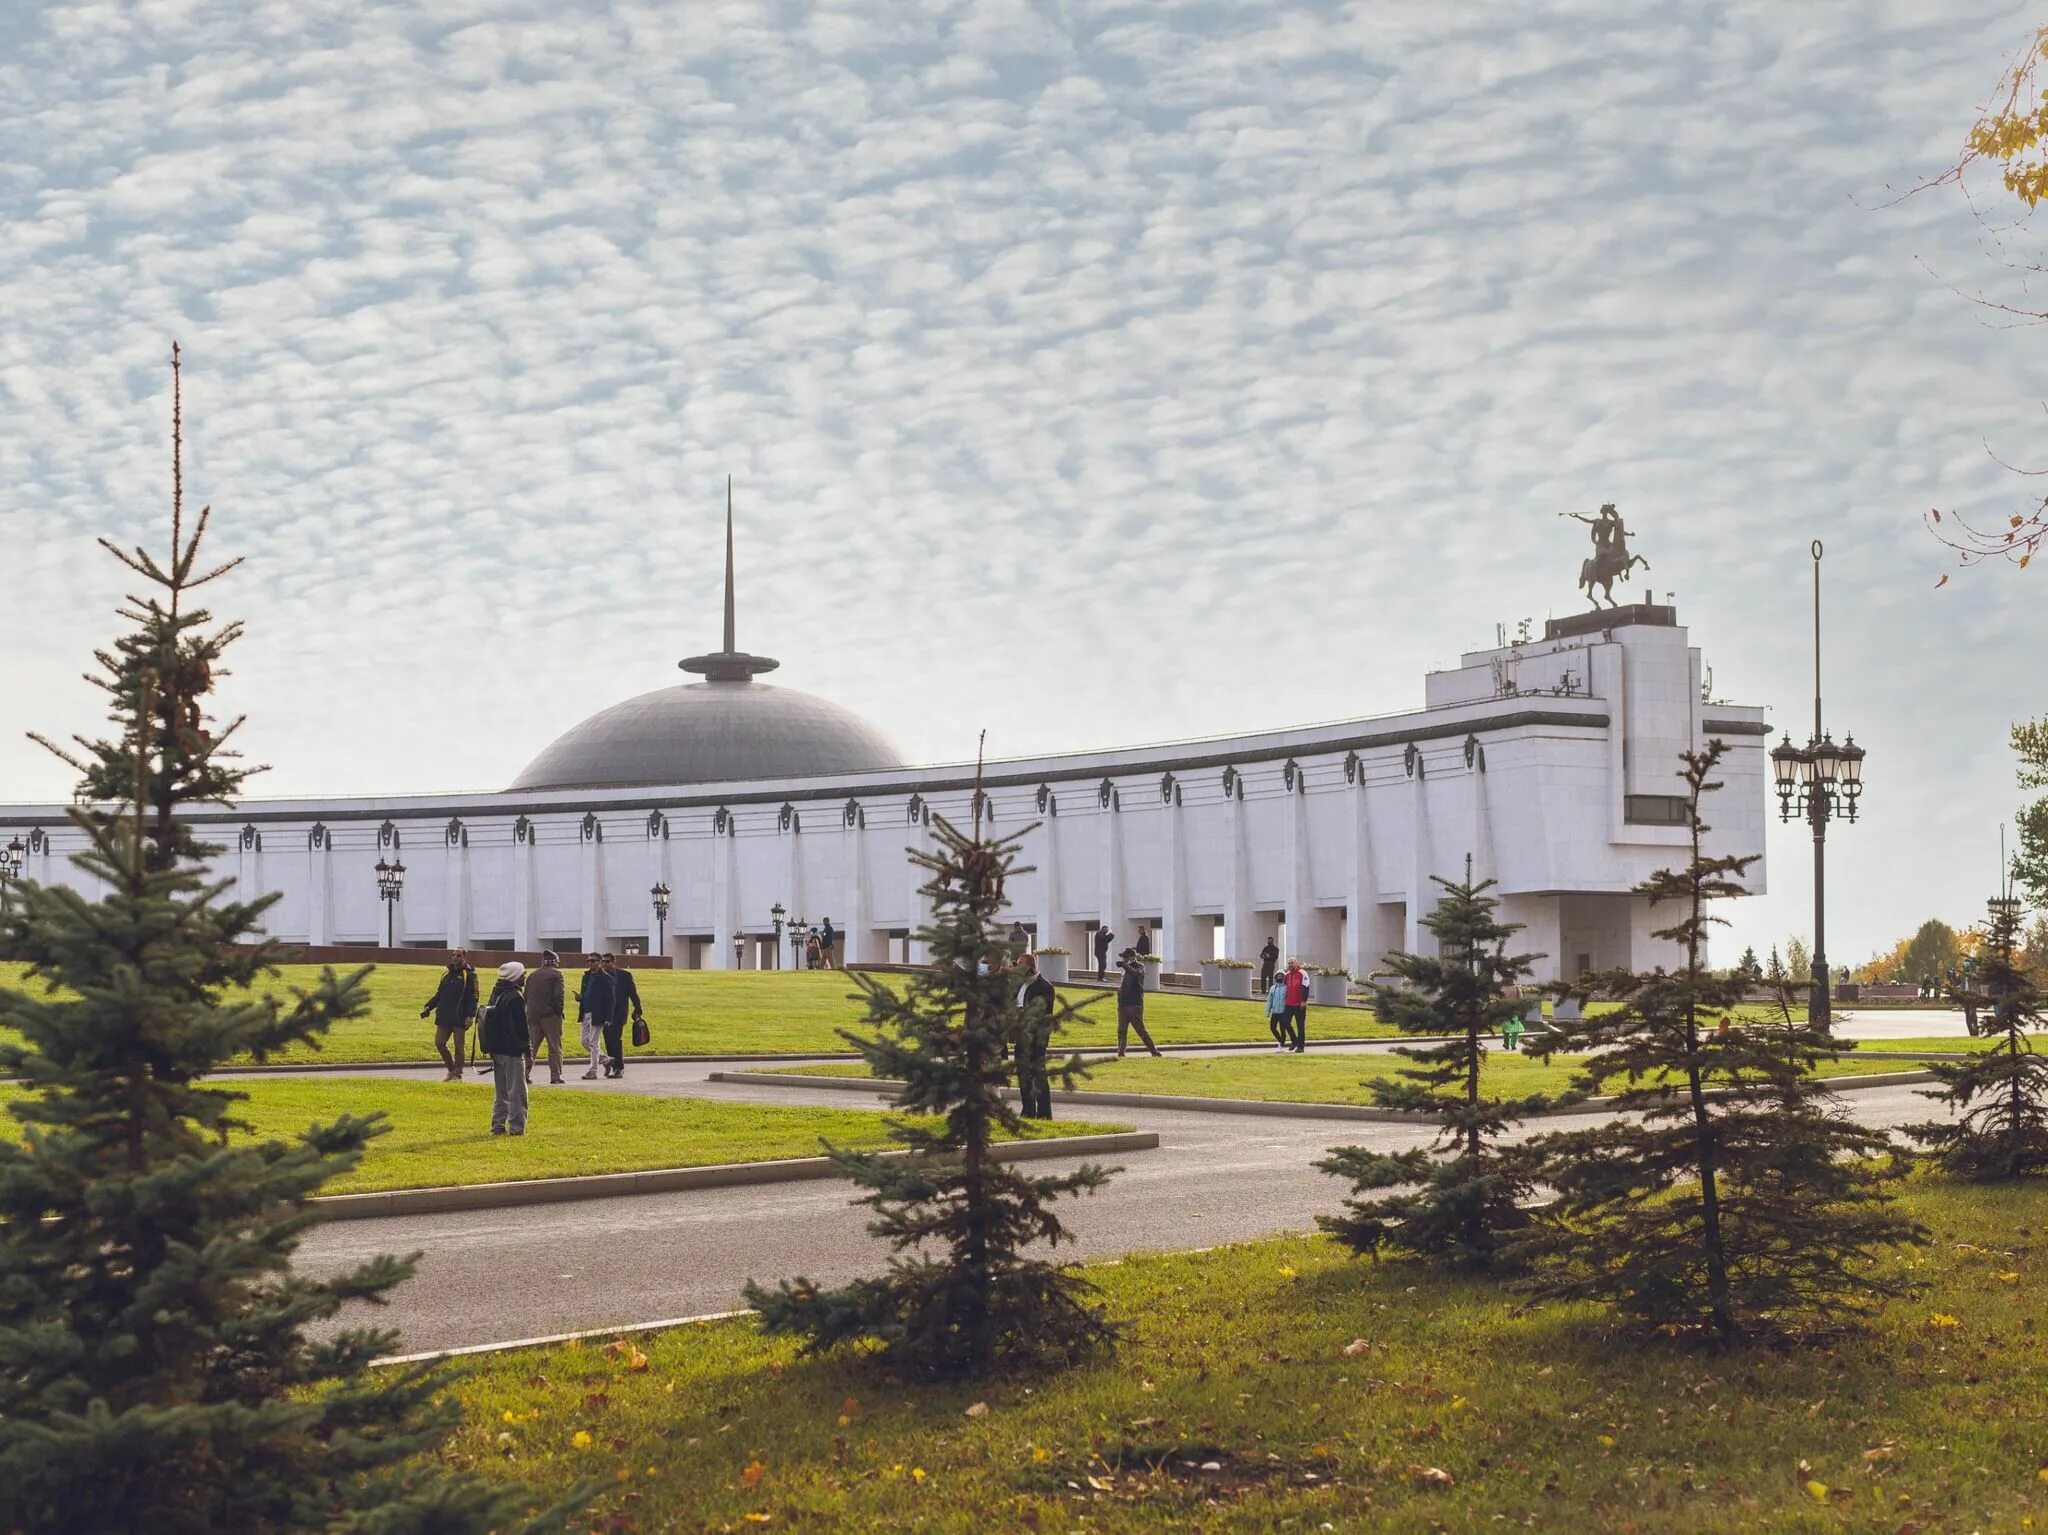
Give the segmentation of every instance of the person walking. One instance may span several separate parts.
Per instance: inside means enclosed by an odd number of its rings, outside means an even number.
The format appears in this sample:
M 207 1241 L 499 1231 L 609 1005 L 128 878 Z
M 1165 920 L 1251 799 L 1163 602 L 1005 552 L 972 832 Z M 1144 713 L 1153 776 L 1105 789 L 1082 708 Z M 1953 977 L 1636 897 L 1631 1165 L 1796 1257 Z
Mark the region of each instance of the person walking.
M 1139 1040 L 1155 1058 L 1163 1054 L 1153 1042 L 1143 1023 L 1144 995 L 1144 967 L 1133 949 L 1127 948 L 1119 956 L 1121 973 L 1117 995 L 1118 1059 L 1125 1057 L 1128 1032 L 1134 1030 Z
M 559 967 L 559 956 L 551 949 L 542 953 L 541 966 L 526 977 L 524 997 L 529 1033 L 525 1078 L 529 1083 L 543 1043 L 547 1044 L 550 1083 L 563 1083 L 562 1058 L 562 1036 L 565 1008 L 565 979 Z
M 1305 1053 L 1305 1026 L 1310 987 L 1309 977 L 1297 960 L 1288 960 L 1283 978 L 1287 1021 L 1291 1029 L 1293 1042 L 1291 1048 L 1294 1053 Z
M 607 1057 L 606 1077 L 622 1078 L 624 1063 L 624 1030 L 630 1018 L 635 1025 L 644 1021 L 641 999 L 631 970 L 617 966 L 613 955 L 607 951 L 601 958 L 601 968 L 611 983 L 611 1006 L 608 1020 L 603 1031 L 603 1041 Z
M 817 970 L 821 968 L 821 941 L 817 930 L 813 929 L 807 932 L 805 943 L 805 957 L 806 969 Z
M 1094 935 L 1094 947 L 1097 971 L 1102 979 L 1108 980 L 1108 960 L 1115 934 L 1104 924 L 1097 928 Z
M 491 1134 L 522 1136 L 527 1126 L 528 1102 L 526 1075 L 529 1027 L 521 986 L 526 967 L 517 960 L 500 965 L 497 980 L 479 1023 L 479 1049 L 490 1058 L 494 1081 Z
M 1275 978 L 1266 991 L 1266 1012 L 1269 1030 L 1276 1042 L 1276 1052 L 1284 1053 L 1290 1049 L 1291 1034 L 1287 1017 L 1286 988 L 1284 979 Z
M 1047 1061 L 1057 1002 L 1054 984 L 1038 973 L 1035 962 L 1027 956 L 1021 962 L 1026 978 L 1018 994 L 1018 1002 L 1025 1015 L 1016 1043 L 1015 1053 L 1021 1117 L 1050 1120 L 1052 1115 Z
M 834 948 L 838 937 L 831 920 L 828 916 L 822 923 L 820 934 L 820 955 L 823 968 L 830 969 L 835 967 Z
M 465 950 L 456 950 L 439 981 L 436 991 L 419 1012 L 422 1020 L 432 1014 L 435 1020 L 435 1046 L 447 1071 L 447 1080 L 459 1080 L 463 1071 L 466 1033 L 478 1009 L 478 983 L 474 969 L 467 963 Z
M 1278 968 L 1280 953 L 1275 937 L 1270 935 L 1259 952 L 1260 970 L 1260 986 L 1262 990 L 1269 988 L 1274 982 Z
M 580 1041 L 588 1056 L 588 1068 L 583 1075 L 584 1080 L 597 1079 L 603 1057 L 603 1030 L 611 1015 L 613 994 L 612 982 L 596 955 L 586 955 L 586 968 L 579 987 Z

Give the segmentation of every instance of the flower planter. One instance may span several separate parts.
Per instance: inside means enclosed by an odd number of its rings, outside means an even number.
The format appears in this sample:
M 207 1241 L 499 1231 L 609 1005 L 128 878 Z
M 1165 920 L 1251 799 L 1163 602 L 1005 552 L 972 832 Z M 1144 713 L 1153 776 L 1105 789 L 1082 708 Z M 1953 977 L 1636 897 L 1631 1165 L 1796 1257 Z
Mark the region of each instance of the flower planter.
M 1251 968 L 1228 968 L 1219 970 L 1218 974 L 1220 995 L 1227 998 L 1250 999 L 1255 976 Z
M 1213 960 L 1201 960 L 1200 965 L 1200 990 L 1206 994 L 1219 994 L 1219 965 Z
M 1069 954 L 1040 951 L 1035 956 L 1038 974 L 1049 982 L 1056 984 L 1066 983 L 1069 978 Z
M 1157 956 L 1141 956 L 1144 989 L 1149 992 L 1160 991 L 1162 964 Z
M 1319 974 L 1312 976 L 1312 1000 L 1316 1006 L 1339 1007 L 1347 1005 L 1350 980 L 1346 974 Z

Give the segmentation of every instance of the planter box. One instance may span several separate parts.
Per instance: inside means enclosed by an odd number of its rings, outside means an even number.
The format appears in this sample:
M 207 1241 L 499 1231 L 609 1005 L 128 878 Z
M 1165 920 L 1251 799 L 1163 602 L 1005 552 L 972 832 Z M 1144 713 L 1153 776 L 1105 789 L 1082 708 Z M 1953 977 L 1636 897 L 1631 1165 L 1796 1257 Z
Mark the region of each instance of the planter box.
M 1069 978 L 1069 955 L 1063 954 L 1040 953 L 1035 956 L 1038 974 L 1050 982 L 1056 984 L 1066 983 Z
M 1148 992 L 1160 991 L 1162 964 L 1149 962 L 1141 962 L 1141 970 L 1144 982 L 1144 989 Z
M 1340 1007 L 1347 1004 L 1350 980 L 1347 975 L 1313 975 L 1312 999 L 1316 1006 Z
M 1220 995 L 1227 998 L 1250 999 L 1255 978 L 1255 972 L 1249 969 L 1223 969 L 1218 972 Z
M 1219 994 L 1219 966 L 1212 960 L 1202 960 L 1200 964 L 1200 990 L 1208 994 Z

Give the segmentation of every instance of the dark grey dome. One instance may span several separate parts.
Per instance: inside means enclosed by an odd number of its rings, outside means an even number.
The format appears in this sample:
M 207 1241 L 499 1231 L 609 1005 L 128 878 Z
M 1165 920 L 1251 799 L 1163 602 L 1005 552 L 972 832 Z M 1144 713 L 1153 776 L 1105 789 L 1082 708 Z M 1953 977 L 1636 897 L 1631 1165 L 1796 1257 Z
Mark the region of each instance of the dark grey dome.
M 809 694 L 747 680 L 715 680 L 651 691 L 607 708 L 564 733 L 520 772 L 511 790 L 641 786 L 800 777 L 893 769 L 904 765 L 896 748 L 880 731 L 847 710 Z

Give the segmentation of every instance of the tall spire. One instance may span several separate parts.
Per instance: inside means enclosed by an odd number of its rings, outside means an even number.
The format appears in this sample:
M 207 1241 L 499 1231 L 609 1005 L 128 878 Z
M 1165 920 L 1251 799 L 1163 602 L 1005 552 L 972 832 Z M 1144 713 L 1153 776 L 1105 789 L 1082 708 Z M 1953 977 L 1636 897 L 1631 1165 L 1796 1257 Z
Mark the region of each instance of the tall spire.
M 732 477 L 727 475 L 724 602 L 723 619 L 723 648 L 718 652 L 686 658 L 678 664 L 680 669 L 700 675 L 713 682 L 748 682 L 754 675 L 776 669 L 780 663 L 772 658 L 751 656 L 736 649 L 734 532 L 733 527 Z

